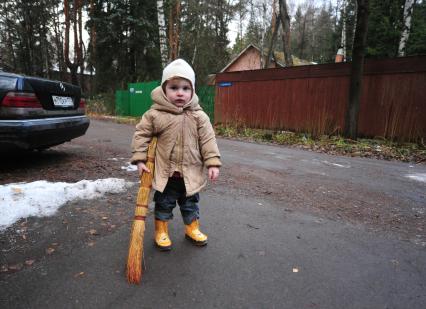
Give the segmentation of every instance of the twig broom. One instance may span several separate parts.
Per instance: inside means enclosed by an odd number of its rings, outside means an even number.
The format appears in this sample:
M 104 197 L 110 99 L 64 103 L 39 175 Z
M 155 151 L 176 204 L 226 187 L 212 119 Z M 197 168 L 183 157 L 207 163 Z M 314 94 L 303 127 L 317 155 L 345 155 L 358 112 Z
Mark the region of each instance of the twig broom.
M 142 275 L 143 245 L 145 229 L 145 220 L 148 210 L 148 203 L 154 171 L 154 162 L 157 139 L 155 136 L 149 145 L 146 165 L 150 172 L 150 173 L 143 172 L 141 178 L 140 186 L 138 192 L 135 213 L 130 239 L 127 264 L 127 279 L 129 283 L 136 284 L 140 283 Z

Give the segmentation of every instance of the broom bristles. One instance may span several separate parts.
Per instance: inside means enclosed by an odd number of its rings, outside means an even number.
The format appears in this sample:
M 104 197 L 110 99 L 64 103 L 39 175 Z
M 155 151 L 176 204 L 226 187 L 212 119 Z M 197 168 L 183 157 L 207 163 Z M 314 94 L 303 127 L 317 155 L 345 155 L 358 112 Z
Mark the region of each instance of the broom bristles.
M 138 284 L 140 283 L 142 275 L 143 244 L 144 239 L 145 227 L 145 220 L 148 210 L 148 206 L 146 203 L 147 199 L 146 196 L 149 195 L 149 189 L 140 186 L 138 193 L 137 203 L 135 211 L 135 218 L 132 227 L 128 254 L 127 269 L 127 278 L 129 283 Z
M 139 284 L 141 279 L 143 270 L 142 269 L 142 263 L 141 263 L 143 255 L 143 246 L 145 226 L 145 222 L 141 220 L 135 220 L 133 223 L 130 242 L 129 249 L 127 265 L 127 279 L 129 283 Z

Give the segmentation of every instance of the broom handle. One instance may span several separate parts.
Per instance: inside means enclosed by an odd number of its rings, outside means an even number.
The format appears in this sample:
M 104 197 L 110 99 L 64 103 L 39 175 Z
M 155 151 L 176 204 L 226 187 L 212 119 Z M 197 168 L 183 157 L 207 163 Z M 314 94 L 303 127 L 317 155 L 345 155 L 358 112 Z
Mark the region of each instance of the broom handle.
M 150 172 L 150 173 L 143 172 L 141 176 L 140 189 L 138 195 L 137 202 L 137 206 L 142 207 L 148 207 L 149 195 L 149 191 L 151 190 L 154 171 L 155 165 L 154 163 L 155 159 L 155 154 L 157 142 L 157 137 L 153 137 L 153 138 L 150 144 L 149 143 L 146 165 Z M 135 218 L 136 219 L 146 219 L 144 218 Z
M 149 185 L 151 185 L 154 171 L 155 155 L 156 148 L 157 144 L 157 137 L 153 137 L 148 147 L 147 160 L 146 164 L 148 168 L 150 169 L 150 173 L 142 173 L 141 180 L 143 180 L 143 176 L 144 174 L 148 174 L 149 177 L 150 175 Z M 148 167 L 149 164 L 150 167 Z

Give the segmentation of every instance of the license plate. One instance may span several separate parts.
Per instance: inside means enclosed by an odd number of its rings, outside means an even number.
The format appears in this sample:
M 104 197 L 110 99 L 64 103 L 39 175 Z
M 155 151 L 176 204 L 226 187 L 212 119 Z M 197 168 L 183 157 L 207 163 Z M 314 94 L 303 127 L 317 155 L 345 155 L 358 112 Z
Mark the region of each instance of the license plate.
M 59 107 L 73 107 L 74 105 L 73 99 L 71 97 L 57 96 L 52 96 L 53 101 L 54 105 L 54 106 Z

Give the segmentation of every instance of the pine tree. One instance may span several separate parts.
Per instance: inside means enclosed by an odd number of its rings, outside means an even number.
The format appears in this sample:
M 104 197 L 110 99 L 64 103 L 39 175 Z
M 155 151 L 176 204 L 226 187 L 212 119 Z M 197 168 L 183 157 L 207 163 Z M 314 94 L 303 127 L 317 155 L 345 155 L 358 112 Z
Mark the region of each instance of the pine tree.
M 402 30 L 404 0 L 371 0 L 370 5 L 369 30 L 367 38 L 367 57 L 382 58 L 391 58 L 397 56 L 399 41 Z

